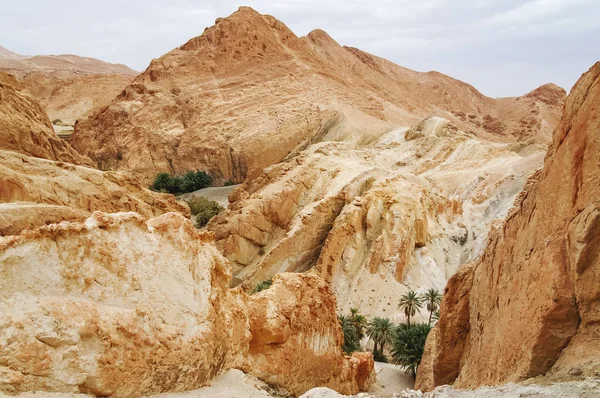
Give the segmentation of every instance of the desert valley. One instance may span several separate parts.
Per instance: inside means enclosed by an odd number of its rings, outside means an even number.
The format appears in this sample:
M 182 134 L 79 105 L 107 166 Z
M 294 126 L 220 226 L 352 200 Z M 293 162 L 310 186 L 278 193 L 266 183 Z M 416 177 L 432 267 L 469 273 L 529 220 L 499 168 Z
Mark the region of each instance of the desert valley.
M 0 48 L 0 396 L 47 397 L 307 397 L 600 397 L 600 61 L 590 67 L 568 91 L 550 82 L 517 97 L 489 98 L 468 84 L 438 72 L 416 72 L 356 48 L 343 46 L 319 28 L 301 38 L 275 17 L 244 6 L 178 47 L 152 60 L 144 71 L 74 55 L 23 55 Z

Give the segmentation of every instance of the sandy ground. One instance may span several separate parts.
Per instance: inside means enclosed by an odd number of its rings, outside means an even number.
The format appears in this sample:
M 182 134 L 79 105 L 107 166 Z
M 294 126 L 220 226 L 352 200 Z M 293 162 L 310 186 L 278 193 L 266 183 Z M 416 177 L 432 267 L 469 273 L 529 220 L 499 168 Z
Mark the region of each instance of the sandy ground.
M 414 385 L 414 381 L 411 376 L 404 371 L 404 369 L 396 365 L 384 363 L 375 362 L 376 382 L 369 391 L 369 395 L 376 397 L 392 397 L 394 393 L 407 389 L 411 389 Z
M 216 201 L 222 206 L 226 208 L 229 204 L 228 197 L 232 190 L 240 185 L 232 185 L 234 186 L 218 187 L 211 187 L 202 189 L 192 192 L 180 195 L 176 198 L 179 200 L 185 200 L 194 197 L 199 196 L 203 196 L 210 200 Z

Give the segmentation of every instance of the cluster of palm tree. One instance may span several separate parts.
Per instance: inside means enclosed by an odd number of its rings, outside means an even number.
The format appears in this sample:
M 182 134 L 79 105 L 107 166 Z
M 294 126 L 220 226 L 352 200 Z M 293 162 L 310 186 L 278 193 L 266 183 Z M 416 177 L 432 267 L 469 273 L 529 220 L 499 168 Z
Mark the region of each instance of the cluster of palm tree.
M 373 342 L 373 353 L 375 361 L 384 362 L 389 362 L 384 352 L 385 348 L 389 347 L 393 363 L 404 366 L 414 377 L 422 356 L 426 339 L 431 327 L 432 320 L 436 320 L 438 311 L 442 296 L 438 291 L 432 288 L 420 295 L 411 290 L 401 297 L 398 304 L 398 309 L 403 310 L 406 317 L 406 323 L 395 325 L 389 318 L 375 317 L 369 320 L 355 308 L 351 308 L 349 315 L 339 315 L 344 337 L 343 350 L 349 354 L 360 349 L 360 341 L 366 334 Z M 424 307 L 429 313 L 429 323 L 411 323 L 411 319 Z
M 436 289 L 431 288 L 421 295 L 411 290 L 401 297 L 398 304 L 398 309 L 403 310 L 407 318 L 407 324 L 410 325 L 411 317 L 415 316 L 417 311 L 419 311 L 423 308 L 424 304 L 429 314 L 428 324 L 431 324 L 434 314 L 438 311 L 442 296 Z M 439 318 L 439 313 L 435 315 Z

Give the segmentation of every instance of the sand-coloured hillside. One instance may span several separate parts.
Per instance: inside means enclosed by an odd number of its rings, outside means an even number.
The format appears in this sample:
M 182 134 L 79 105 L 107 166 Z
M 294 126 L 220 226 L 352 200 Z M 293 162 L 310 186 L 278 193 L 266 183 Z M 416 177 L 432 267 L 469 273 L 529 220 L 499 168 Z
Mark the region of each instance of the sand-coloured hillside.
M 23 229 L 65 220 L 82 220 L 98 209 L 106 212 L 135 211 L 146 216 L 158 215 L 170 211 L 177 211 L 188 215 L 188 206 L 178 204 L 172 196 L 152 192 L 141 186 L 138 180 L 131 176 L 115 172 L 106 173 L 96 169 L 90 159 L 77 153 L 71 146 L 56 135 L 48 118 L 39 104 L 14 77 L 0 73 L 0 235 L 10 235 L 18 233 Z
M 600 335 L 600 201 L 600 63 L 596 63 L 576 84 L 567 99 L 561 121 L 554 133 L 553 140 L 542 170 L 534 175 L 518 198 L 505 223 L 493 232 L 489 244 L 480 260 L 462 269 L 449 281 L 442 304 L 440 321 L 428 338 L 424 357 L 418 375 L 416 388 L 429 390 L 439 385 L 452 383 L 461 388 L 500 384 L 545 374 L 550 378 L 597 377 L 600 367 L 598 339 Z
M 504 218 L 529 175 L 541 166 L 545 152 L 543 146 L 532 142 L 512 144 L 487 141 L 462 131 L 445 119 L 435 117 L 424 120 L 411 129 L 394 131 L 381 137 L 379 141 L 367 147 L 345 142 L 325 142 L 312 145 L 297 156 L 269 168 L 259 177 L 242 185 L 231 194 L 229 209 L 212 219 L 207 228 L 216 234 L 217 246 L 233 265 L 234 276 L 248 288 L 280 272 L 310 272 L 318 274 L 330 282 L 337 297 L 341 312 L 354 307 L 371 316 L 398 316 L 397 321 L 403 320 L 396 307 L 399 297 L 409 289 L 443 288 L 448 278 L 463 264 L 478 257 L 486 244 L 490 225 Z
M 265 167 L 279 162 L 290 154 L 295 154 L 312 142 L 331 140 L 370 144 L 386 133 L 398 127 L 407 127 L 430 115 L 445 117 L 462 130 L 487 139 L 501 142 L 530 139 L 545 143 L 559 115 L 564 90 L 552 85 L 547 85 L 523 97 L 497 100 L 485 97 L 471 86 L 436 72 L 418 73 L 354 48 L 342 47 L 324 32 L 317 30 L 300 39 L 281 22 L 270 16 L 260 14 L 244 6 L 227 18 L 221 18 L 201 35 L 155 60 L 110 104 L 79 123 L 72 138 L 74 147 L 91 157 L 103 167 L 130 170 L 147 183 L 161 171 L 181 173 L 191 169 L 205 169 L 220 181 L 231 179 L 241 182 L 247 177 L 256 178 Z

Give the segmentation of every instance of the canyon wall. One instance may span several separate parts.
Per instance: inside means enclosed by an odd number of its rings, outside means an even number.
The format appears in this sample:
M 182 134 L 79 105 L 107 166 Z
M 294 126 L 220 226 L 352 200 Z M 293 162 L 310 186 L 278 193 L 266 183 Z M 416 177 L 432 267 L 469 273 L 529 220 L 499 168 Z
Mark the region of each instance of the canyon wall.
M 169 391 L 185 391 L 205 385 L 220 372 L 233 367 L 244 368 L 276 385 L 301 393 L 322 383 L 347 393 L 355 393 L 370 386 L 374 361 L 369 353 L 349 358 L 341 352 L 341 327 L 335 314 L 335 300 L 326 284 L 315 276 L 284 274 L 279 276 L 272 290 L 249 298 L 241 289 L 229 290 L 230 266 L 214 247 L 211 234 L 198 231 L 189 220 L 174 212 L 147 221 L 137 213 L 108 214 L 97 212 L 84 222 L 54 224 L 0 239 L 0 391 L 11 394 L 29 391 L 85 393 L 101 396 L 133 397 Z M 319 372 L 314 371 L 314 363 L 320 364 Z
M 458 273 L 450 280 L 442 303 L 440 320 L 428 340 L 422 366 L 419 371 L 416 387 L 427 391 L 440 384 L 452 383 L 459 388 L 502 383 L 519 380 L 543 374 L 563 378 L 598 374 L 600 367 L 599 341 L 600 337 L 600 201 L 600 62 L 579 79 L 566 101 L 562 119 L 556 130 L 542 170 L 534 175 L 518 198 L 505 223 L 492 234 L 489 244 L 480 261 Z
M 135 211 L 145 216 L 152 216 L 174 211 L 189 215 L 188 206 L 177 203 L 173 196 L 152 192 L 142 187 L 137 179 L 123 173 L 103 172 L 93 168 L 93 163 L 89 158 L 79 155 L 71 146 L 56 135 L 46 114 L 37 101 L 25 91 L 23 87 L 14 77 L 0 73 L 0 235 L 9 235 L 18 233 L 24 229 L 66 220 L 83 220 L 96 210 L 109 212 Z
M 462 264 L 478 257 L 485 246 L 490 225 L 505 217 L 514 199 L 531 173 L 541 166 L 545 147 L 531 142 L 504 144 L 487 141 L 461 131 L 452 122 L 431 116 L 412 128 L 390 132 L 370 146 L 358 146 L 348 142 L 323 142 L 310 146 L 299 155 L 269 168 L 259 177 L 244 184 L 230 195 L 230 208 L 212 219 L 207 228 L 215 233 L 218 248 L 232 263 L 234 276 L 248 288 L 280 272 L 312 272 L 330 282 L 342 312 L 354 307 L 368 315 L 385 316 L 400 315 L 396 309 L 397 299 L 409 289 L 443 288 L 447 280 Z

